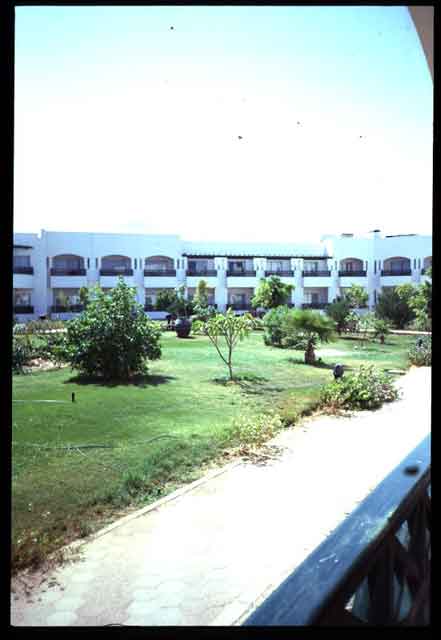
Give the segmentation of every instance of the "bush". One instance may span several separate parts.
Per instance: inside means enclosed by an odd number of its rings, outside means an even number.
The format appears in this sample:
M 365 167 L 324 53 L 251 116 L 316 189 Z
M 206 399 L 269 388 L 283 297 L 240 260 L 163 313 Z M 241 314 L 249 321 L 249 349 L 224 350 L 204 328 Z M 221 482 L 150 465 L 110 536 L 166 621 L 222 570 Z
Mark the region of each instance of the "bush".
M 12 370 L 17 373 L 23 373 L 23 366 L 29 363 L 29 362 L 33 357 L 33 352 L 31 343 L 28 336 L 20 337 L 13 336 L 12 353 Z
M 67 360 L 66 341 L 64 334 L 54 333 L 56 334 L 49 334 L 39 337 L 40 344 L 34 348 L 34 353 L 33 357 L 51 361 L 55 364 L 59 365 Z
M 372 365 L 361 365 L 358 371 L 352 375 L 344 376 L 337 381 L 334 381 L 325 386 L 322 391 L 321 400 L 322 404 L 332 409 L 374 409 L 379 407 L 385 402 L 389 402 L 395 400 L 398 396 L 398 392 L 387 375 Z
M 431 366 L 431 359 L 432 351 L 431 336 L 420 336 L 416 341 L 414 345 L 409 349 L 408 356 L 409 360 L 413 365 L 420 366 Z
M 254 417 L 246 415 L 239 416 L 233 423 L 233 435 L 238 440 L 241 445 L 249 445 L 260 446 L 267 440 L 273 437 L 282 428 L 283 424 L 279 415 L 275 413 L 263 414 Z
M 289 313 L 289 310 L 287 306 L 279 306 L 269 311 L 265 314 L 263 319 L 264 335 L 264 343 L 268 346 L 282 346 L 282 340 L 285 335 L 284 329 L 283 327 L 284 321 Z
M 376 316 L 390 322 L 396 329 L 402 329 L 410 322 L 415 319 L 415 313 L 411 307 L 410 302 L 415 293 L 415 286 L 408 284 L 399 287 L 383 288 L 382 292 L 378 297 L 375 312 Z
M 145 373 L 147 369 L 147 361 L 160 358 L 161 350 L 159 342 L 161 331 L 159 324 L 152 321 L 144 313 L 143 306 L 135 301 L 135 291 L 127 286 L 121 277 L 117 285 L 107 296 L 98 286 L 94 291 L 89 303 L 81 316 L 68 322 L 64 354 L 73 369 L 77 369 L 85 375 L 102 377 L 106 379 L 129 379 L 133 374 Z

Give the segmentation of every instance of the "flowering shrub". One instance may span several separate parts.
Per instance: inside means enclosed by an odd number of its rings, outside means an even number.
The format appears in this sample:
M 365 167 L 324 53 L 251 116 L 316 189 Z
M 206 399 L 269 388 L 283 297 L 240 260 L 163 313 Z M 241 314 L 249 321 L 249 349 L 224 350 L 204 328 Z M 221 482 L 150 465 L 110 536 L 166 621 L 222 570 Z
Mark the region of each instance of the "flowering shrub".
M 261 445 L 267 440 L 273 437 L 281 429 L 283 424 L 279 415 L 274 412 L 269 414 L 262 414 L 257 416 L 241 415 L 233 422 L 233 434 L 241 444 Z
M 408 353 L 408 357 L 411 363 L 417 366 L 431 366 L 431 357 L 432 353 L 431 336 L 420 336 L 416 341 L 414 345 L 410 348 Z
M 331 382 L 323 388 L 321 396 L 322 404 L 332 409 L 344 408 L 351 409 L 374 409 L 379 407 L 385 402 L 390 402 L 398 398 L 398 392 L 386 374 L 376 368 L 372 365 L 361 365 L 358 371 L 352 375 L 344 376 L 340 380 Z

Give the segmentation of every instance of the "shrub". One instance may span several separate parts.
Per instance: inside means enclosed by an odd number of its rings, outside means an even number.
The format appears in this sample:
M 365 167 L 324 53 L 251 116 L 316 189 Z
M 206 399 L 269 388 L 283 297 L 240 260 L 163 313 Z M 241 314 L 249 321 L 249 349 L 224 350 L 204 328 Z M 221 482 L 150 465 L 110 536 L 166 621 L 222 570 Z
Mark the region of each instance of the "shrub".
M 337 297 L 334 301 L 327 306 L 325 310 L 326 314 L 336 323 L 336 329 L 339 335 L 340 334 L 347 329 L 347 324 L 349 316 L 351 312 L 351 306 L 350 301 L 344 298 Z
M 420 336 L 416 341 L 414 345 L 409 349 L 408 356 L 409 360 L 413 365 L 420 366 L 431 366 L 432 345 L 431 340 L 431 336 Z
M 91 376 L 100 376 L 106 379 L 129 379 L 132 375 L 147 372 L 147 361 L 161 358 L 161 349 L 159 343 L 161 332 L 160 326 L 149 319 L 145 314 L 142 306 L 136 302 L 134 289 L 129 288 L 120 277 L 118 285 L 106 296 L 98 286 L 81 316 L 68 322 L 64 354 L 73 369 L 78 369 L 81 373 Z
M 29 363 L 33 356 L 33 352 L 32 347 L 30 340 L 28 336 L 20 337 L 13 336 L 12 353 L 12 370 L 17 373 L 23 373 L 23 366 Z
M 264 343 L 268 346 L 282 346 L 282 340 L 285 335 L 283 327 L 283 321 L 289 313 L 289 310 L 287 306 L 279 306 L 267 312 L 263 317 L 264 337 Z
M 389 402 L 395 400 L 398 396 L 398 392 L 387 375 L 372 365 L 361 365 L 359 369 L 355 374 L 344 376 L 340 379 L 327 384 L 323 389 L 321 395 L 321 401 L 323 405 L 333 409 L 339 409 L 343 408 L 352 409 L 374 409 L 379 407 L 385 402 Z
M 315 347 L 318 342 L 329 342 L 334 338 L 335 324 L 331 318 L 314 311 L 296 309 L 291 311 L 282 319 L 282 331 L 285 338 L 290 338 L 294 341 L 299 339 L 299 335 L 304 339 L 306 345 L 304 358 L 306 364 L 314 364 L 315 360 Z
M 415 287 L 409 284 L 405 284 L 398 288 L 392 287 L 388 288 L 384 288 L 378 298 L 375 311 L 376 317 L 389 321 L 392 325 L 398 329 L 402 329 L 410 322 L 415 319 L 415 313 L 411 307 L 410 302 L 413 298 L 415 294 Z
M 260 446 L 267 440 L 273 437 L 282 428 L 283 424 L 280 416 L 276 413 L 270 413 L 256 416 L 242 415 L 235 419 L 233 423 L 233 436 L 243 445 L 249 445 Z
M 59 365 L 66 361 L 68 357 L 66 351 L 67 348 L 65 334 L 54 333 L 56 334 L 48 334 L 40 337 L 40 343 L 34 350 L 34 357 L 38 357 L 52 362 L 55 364 Z

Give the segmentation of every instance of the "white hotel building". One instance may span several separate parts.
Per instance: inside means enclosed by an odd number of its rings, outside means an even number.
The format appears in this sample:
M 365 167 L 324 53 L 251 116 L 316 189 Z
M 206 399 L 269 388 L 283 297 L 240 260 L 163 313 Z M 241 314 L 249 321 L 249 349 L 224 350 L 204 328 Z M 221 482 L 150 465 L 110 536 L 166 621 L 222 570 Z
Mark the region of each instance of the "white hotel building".
M 280 276 L 283 281 L 295 285 L 291 301 L 291 306 L 322 309 L 353 283 L 362 285 L 369 294 L 368 308 L 373 309 L 381 289 L 404 283 L 419 283 L 425 279 L 425 270 L 432 264 L 432 236 L 413 235 L 383 236 L 377 229 L 363 236 L 344 234 L 337 236 L 323 236 L 317 244 L 272 244 L 188 242 L 174 235 L 154 235 L 60 232 L 43 231 L 39 234 L 14 234 L 13 259 L 13 311 L 19 322 L 44 316 L 63 319 L 72 317 L 81 310 L 78 296 L 80 287 L 98 284 L 105 290 L 115 286 L 121 274 L 127 284 L 136 288 L 138 300 L 152 318 L 163 318 L 166 312 L 153 310 L 158 290 L 185 285 L 188 297 L 194 295 L 199 280 L 204 279 L 209 286 L 210 300 L 221 312 L 230 306 L 239 313 L 250 309 L 252 296 L 261 278 L 274 274 Z

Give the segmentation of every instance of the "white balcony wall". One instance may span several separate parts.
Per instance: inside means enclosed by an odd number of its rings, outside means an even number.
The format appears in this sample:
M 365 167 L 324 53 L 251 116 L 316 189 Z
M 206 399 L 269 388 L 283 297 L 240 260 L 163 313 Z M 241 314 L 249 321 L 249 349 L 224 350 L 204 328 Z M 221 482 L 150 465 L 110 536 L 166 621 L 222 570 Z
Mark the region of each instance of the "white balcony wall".
M 87 275 L 83 276 L 50 276 L 50 287 L 53 289 L 58 289 L 73 288 L 78 289 L 84 286 L 85 288 L 87 285 Z
M 176 288 L 180 284 L 178 281 L 176 276 L 144 276 L 144 288 L 154 288 L 158 289 L 165 288 Z
M 303 275 L 303 288 L 312 287 L 331 287 L 331 276 L 311 276 Z
M 101 287 L 106 288 L 113 288 L 117 286 L 120 276 L 104 276 L 100 275 L 100 283 Z M 123 276 L 123 279 L 126 284 L 131 287 L 136 287 L 136 282 L 133 276 Z
M 13 289 L 34 289 L 34 275 L 28 274 L 13 274 Z
M 192 288 L 196 288 L 201 280 L 204 280 L 207 284 L 208 288 L 214 288 L 218 285 L 218 280 L 217 276 L 186 276 L 186 283 L 187 287 Z

